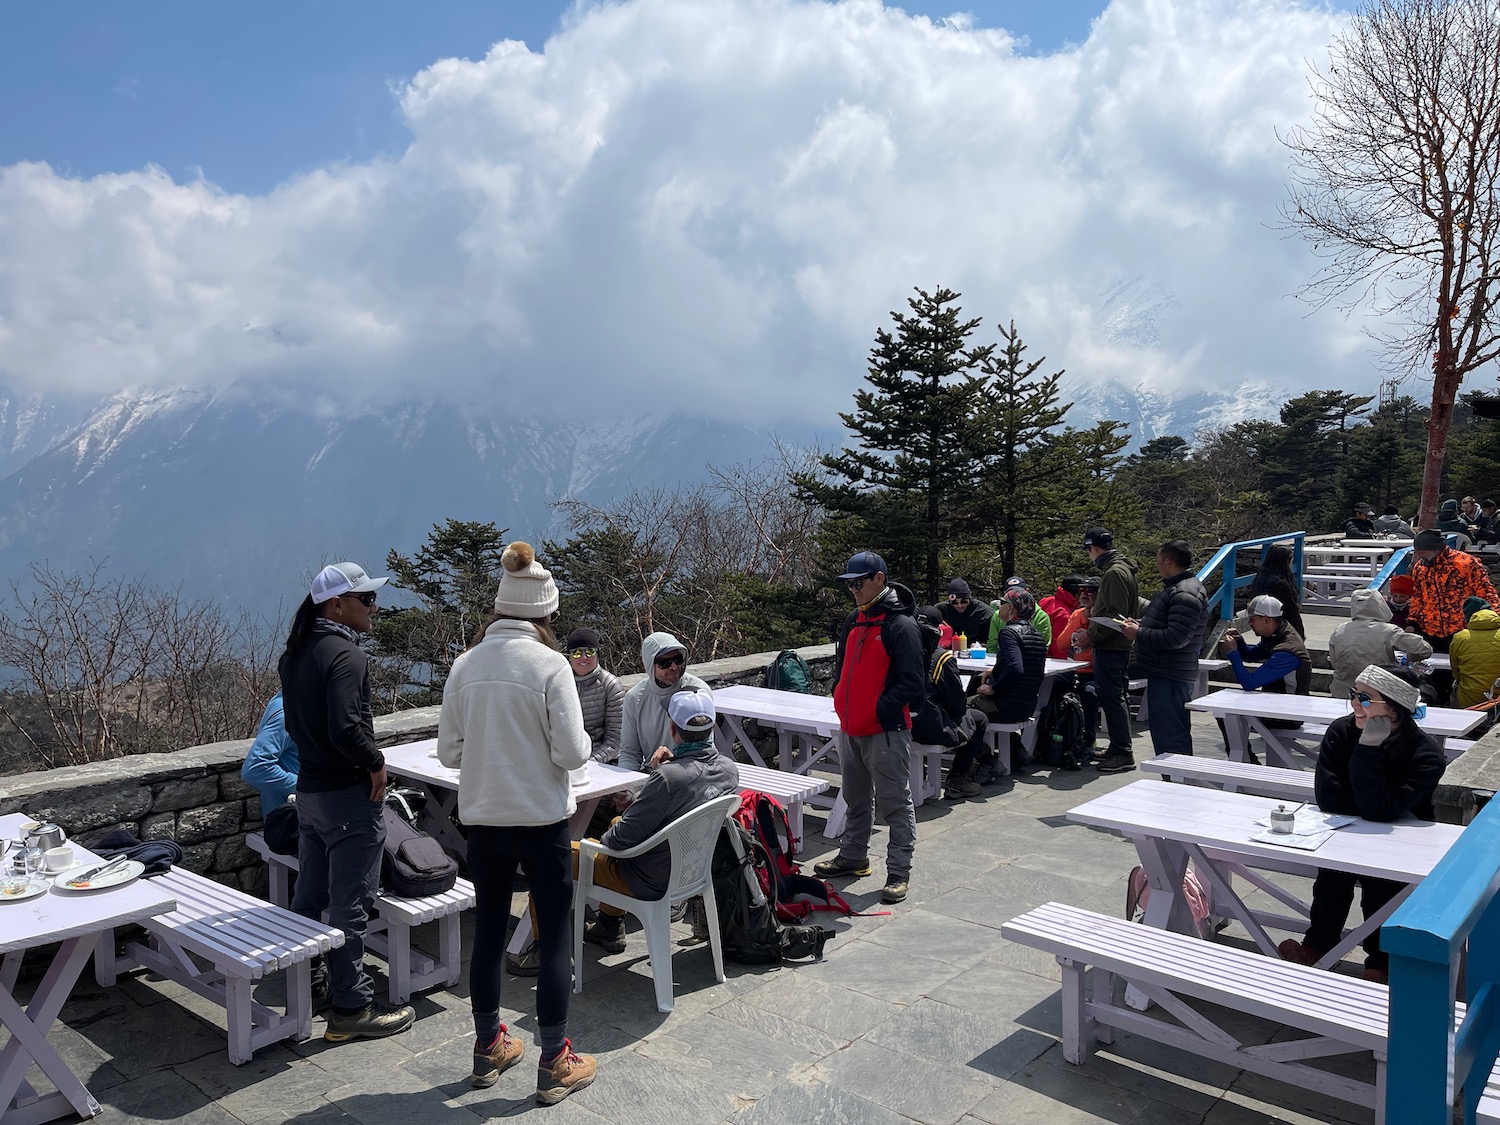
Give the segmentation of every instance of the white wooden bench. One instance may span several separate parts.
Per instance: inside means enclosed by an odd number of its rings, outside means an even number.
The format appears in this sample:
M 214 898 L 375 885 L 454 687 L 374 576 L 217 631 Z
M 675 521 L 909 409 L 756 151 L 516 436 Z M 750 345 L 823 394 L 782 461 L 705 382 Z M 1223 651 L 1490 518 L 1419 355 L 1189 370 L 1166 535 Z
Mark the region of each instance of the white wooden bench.
M 1381 1121 L 1386 1058 L 1388 989 L 1383 985 L 1165 931 L 1058 903 L 1048 903 L 1002 925 L 1002 935 L 1011 941 L 1054 954 L 1062 970 L 1063 1054 L 1069 1063 L 1084 1064 L 1097 1043 L 1110 1043 L 1116 1028 L 1195 1054 L 1371 1108 Z M 1186 1001 L 1191 998 L 1255 1016 L 1305 1033 L 1305 1037 L 1259 1045 L 1245 1044 Z M 1307 1065 L 1304 1061 L 1369 1051 L 1375 1056 L 1376 1080 L 1370 1083 Z M 1147 1016 L 1116 1003 L 1115 977 L 1133 985 L 1178 1022 Z
M 1186 781 L 1210 786 L 1230 792 L 1242 792 L 1274 798 L 1304 802 L 1314 800 L 1314 776 L 1313 772 L 1266 765 L 1178 754 L 1162 754 L 1138 763 L 1138 768 L 1145 773 L 1157 775 L 1168 781 Z
M 226 1008 L 229 1060 L 238 1066 L 250 1061 L 255 1050 L 285 1039 L 307 1039 L 311 1034 L 311 960 L 345 943 L 343 932 L 182 869 L 175 868 L 155 880 L 177 899 L 177 910 L 142 922 L 149 941 L 129 940 L 117 954 L 112 931 L 102 935 L 95 952 L 95 976 L 102 986 L 112 985 L 120 972 L 143 966 Z M 252 983 L 278 971 L 286 973 L 286 1011 L 282 1015 L 252 999 Z
M 754 790 L 774 796 L 785 809 L 792 832 L 799 841 L 803 839 L 803 818 L 804 806 L 811 797 L 828 789 L 831 784 L 821 778 L 743 763 L 737 765 L 740 791 Z
M 391 1004 L 405 1004 L 413 993 L 438 985 L 453 986 L 459 982 L 461 967 L 460 913 L 475 906 L 473 884 L 460 877 L 451 890 L 435 895 L 407 899 L 382 892 L 375 899 L 375 916 L 368 921 L 365 937 L 366 948 L 387 960 L 388 996 Z M 297 857 L 272 852 L 259 832 L 246 835 L 246 844 L 269 864 L 272 901 L 284 907 L 290 904 L 290 874 L 298 869 Z M 412 929 L 430 922 L 438 923 L 438 953 L 436 957 L 411 947 Z

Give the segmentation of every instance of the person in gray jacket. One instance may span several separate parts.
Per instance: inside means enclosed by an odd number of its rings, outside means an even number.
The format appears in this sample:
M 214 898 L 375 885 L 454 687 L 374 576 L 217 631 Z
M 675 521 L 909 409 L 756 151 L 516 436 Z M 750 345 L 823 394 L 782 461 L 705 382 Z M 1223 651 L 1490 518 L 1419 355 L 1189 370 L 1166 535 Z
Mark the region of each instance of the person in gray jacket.
M 716 713 L 712 693 L 706 688 L 672 693 L 667 706 L 670 744 L 656 749 L 647 760 L 651 775 L 625 813 L 600 839 L 608 850 L 624 851 L 643 843 L 662 828 L 701 805 L 738 790 L 739 778 L 737 764 L 717 752 L 714 740 Z M 637 857 L 610 861 L 634 897 L 659 901 L 667 892 L 671 871 L 670 848 L 664 843 Z M 612 952 L 622 952 L 625 946 L 621 916 L 601 911 L 597 920 L 586 927 L 586 939 Z
M 623 707 L 620 752 L 617 765 L 632 770 L 642 770 L 655 753 L 670 746 L 670 726 L 667 704 L 671 696 L 680 691 L 709 691 L 708 684 L 686 671 L 688 650 L 672 633 L 654 632 L 646 637 L 641 646 L 642 663 L 646 676 L 626 693 Z
M 585 729 L 592 741 L 591 759 L 595 761 L 613 763 L 619 758 L 622 737 L 622 719 L 625 690 L 616 676 L 601 667 L 598 657 L 600 640 L 597 632 L 591 628 L 581 627 L 572 631 L 566 638 L 564 649 L 572 670 L 581 705 Z
M 1392 611 L 1378 590 L 1365 588 L 1355 590 L 1351 596 L 1350 619 L 1333 630 L 1328 643 L 1328 653 L 1333 675 L 1330 691 L 1332 697 L 1341 701 L 1346 698 L 1357 676 L 1369 665 L 1392 665 L 1397 663 L 1397 652 L 1405 653 L 1410 662 L 1425 660 L 1432 655 L 1433 648 L 1427 639 L 1418 634 L 1406 632 L 1392 622 Z
M 1149 728 L 1155 753 L 1193 754 L 1190 713 L 1186 708 L 1198 679 L 1198 660 L 1208 620 L 1206 591 L 1201 582 L 1188 571 L 1193 559 L 1190 547 L 1183 539 L 1162 543 L 1155 556 L 1156 568 L 1164 583 L 1163 590 L 1151 600 L 1139 621 L 1128 619 L 1122 623 L 1124 636 L 1135 644 L 1135 671 L 1146 678 L 1146 704 L 1149 716 Z

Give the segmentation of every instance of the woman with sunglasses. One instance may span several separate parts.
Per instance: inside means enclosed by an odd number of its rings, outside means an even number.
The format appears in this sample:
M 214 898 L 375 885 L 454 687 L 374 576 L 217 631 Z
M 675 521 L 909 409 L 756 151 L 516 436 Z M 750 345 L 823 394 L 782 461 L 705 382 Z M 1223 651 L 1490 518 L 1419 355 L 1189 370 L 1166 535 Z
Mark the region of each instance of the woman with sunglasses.
M 593 760 L 606 763 L 616 762 L 620 754 L 623 706 L 625 691 L 618 678 L 603 668 L 599 661 L 600 637 L 593 628 L 582 627 L 572 630 L 565 641 L 564 650 L 572 670 L 581 705 L 585 729 L 591 740 Z
M 494 611 L 469 649 L 455 661 L 444 688 L 436 752 L 442 764 L 459 770 L 458 810 L 467 831 L 468 870 L 476 891 L 475 931 L 470 970 L 471 1006 L 476 1035 L 470 1084 L 480 1089 L 494 1085 L 502 1072 L 522 1060 L 523 1048 L 500 1020 L 502 954 L 507 937 L 517 867 L 526 875 L 537 922 L 537 1027 L 539 1046 L 536 1099 L 550 1105 L 594 1081 L 595 1061 L 572 1051 L 567 1035 L 571 979 L 570 932 L 574 858 L 568 823 L 577 808 L 568 773 L 589 761 L 590 746 L 571 669 L 558 649 L 550 622 L 560 599 L 552 574 L 537 561 L 531 545 L 517 541 L 505 547 Z
M 1319 809 L 1326 813 L 1354 815 L 1370 821 L 1387 822 L 1408 816 L 1433 820 L 1432 796 L 1446 766 L 1445 755 L 1416 722 L 1425 712 L 1416 676 L 1407 669 L 1392 665 L 1371 665 L 1359 673 L 1349 694 L 1351 713 L 1331 722 L 1321 742 L 1315 776 L 1315 794 Z M 1361 890 L 1361 908 L 1366 919 L 1387 904 L 1404 886 L 1398 882 L 1338 871 L 1321 870 L 1314 881 L 1309 927 L 1302 941 L 1287 939 L 1278 946 L 1282 958 L 1302 964 L 1313 965 L 1340 941 L 1358 883 Z M 1366 979 L 1386 983 L 1388 958 L 1380 947 L 1378 928 L 1365 939 Z

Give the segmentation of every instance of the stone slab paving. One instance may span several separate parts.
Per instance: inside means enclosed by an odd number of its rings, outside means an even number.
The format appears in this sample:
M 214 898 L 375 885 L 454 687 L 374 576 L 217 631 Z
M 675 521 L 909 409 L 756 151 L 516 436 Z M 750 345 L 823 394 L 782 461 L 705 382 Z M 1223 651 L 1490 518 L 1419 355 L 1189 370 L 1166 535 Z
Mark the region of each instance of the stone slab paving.
M 490 1090 L 472 1091 L 467 1084 L 472 1036 L 466 984 L 419 997 L 416 1028 L 395 1039 L 330 1046 L 320 1039 L 264 1050 L 244 1068 L 229 1065 L 214 1007 L 172 984 L 137 975 L 108 990 L 81 982 L 51 1038 L 105 1106 L 99 1125 L 170 1121 L 207 1125 L 476 1125 L 489 1119 L 537 1113 L 551 1125 L 763 1125 L 798 1122 L 857 1125 L 978 1125 L 1108 1123 L 1227 1125 L 1372 1120 L 1371 1114 L 1124 1034 L 1081 1069 L 1061 1059 L 1057 964 L 1049 957 L 1003 942 L 997 928 L 1012 915 L 1054 898 L 1112 913 L 1121 911 L 1134 850 L 1114 835 L 1067 823 L 1068 807 L 1139 777 L 1038 772 L 980 800 L 920 809 L 919 842 L 910 899 L 886 916 L 842 919 L 824 962 L 771 970 L 731 966 L 725 986 L 713 982 L 707 949 L 681 944 L 674 963 L 678 1006 L 670 1016 L 656 1013 L 642 938 L 633 930 L 626 954 L 601 957 L 590 947 L 584 994 L 575 998 L 570 1028 L 576 1045 L 601 1059 L 597 1084 L 554 1108 L 532 1105 L 535 1024 L 530 982 L 506 976 L 503 1016 L 527 1044 L 528 1058 Z M 1235 1033 L 1251 1043 L 1271 1040 L 1281 1029 L 1258 1020 L 1229 1017 Z M 877 910 L 883 871 L 849 887 L 851 900 Z M 1222 752 L 1215 727 L 1201 718 L 1194 727 L 1201 752 Z M 812 833 L 807 859 L 829 854 L 833 844 Z

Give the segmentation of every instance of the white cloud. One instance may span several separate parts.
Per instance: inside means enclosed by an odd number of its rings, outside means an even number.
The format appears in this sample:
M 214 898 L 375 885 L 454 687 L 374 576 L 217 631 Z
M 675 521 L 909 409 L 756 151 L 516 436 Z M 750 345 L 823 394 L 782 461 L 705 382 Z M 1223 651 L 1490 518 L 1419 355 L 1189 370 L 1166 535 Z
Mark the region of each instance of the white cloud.
M 438 60 L 397 92 L 413 141 L 401 155 L 365 165 L 335 164 L 255 197 L 225 193 L 208 181 L 176 183 L 155 167 L 78 181 L 33 163 L 0 168 L 0 373 L 25 386 L 96 390 L 254 378 L 316 381 L 328 394 L 502 392 L 505 404 L 586 414 L 668 405 L 708 414 L 828 424 L 858 382 L 874 331 L 915 286 L 959 288 L 969 313 L 1017 322 L 1033 351 L 1085 378 L 1121 377 L 1228 391 L 1249 379 L 1373 388 L 1368 349 L 1350 345 L 1354 328 L 1332 312 L 1311 317 L 1291 295 L 1314 271 L 1306 249 L 1273 229 L 1287 161 L 1272 132 L 1306 113 L 1305 60 L 1322 54 L 1341 18 L 1288 0 L 1114 0 L 1083 44 L 1046 57 L 1023 56 L 1007 33 L 911 17 L 871 0 L 635 0 L 577 8 L 541 54 L 504 41 L 478 61 Z

